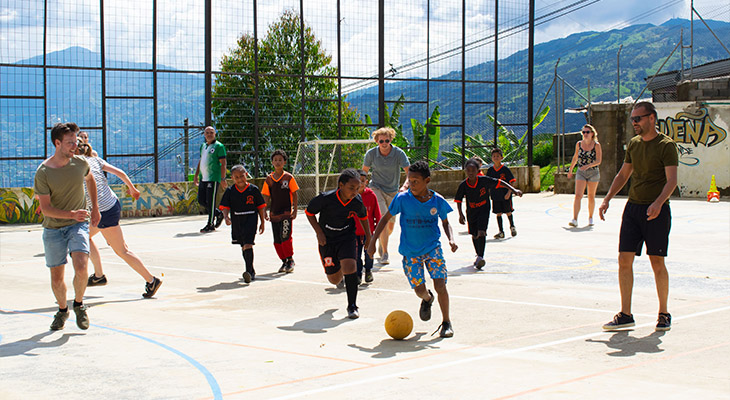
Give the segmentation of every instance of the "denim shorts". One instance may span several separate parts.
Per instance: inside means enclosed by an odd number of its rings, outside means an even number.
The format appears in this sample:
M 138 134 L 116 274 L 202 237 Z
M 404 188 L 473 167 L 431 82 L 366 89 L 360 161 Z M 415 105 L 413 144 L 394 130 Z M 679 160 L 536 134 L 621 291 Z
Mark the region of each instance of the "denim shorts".
M 51 268 L 67 264 L 67 254 L 75 252 L 80 252 L 89 254 L 89 222 L 80 222 L 75 224 L 64 227 L 58 229 L 44 228 L 43 235 L 43 239 L 45 254 L 45 258 L 47 267 Z
M 96 226 L 101 229 L 118 226 L 119 224 L 121 213 L 121 205 L 118 199 L 114 206 L 108 210 L 101 212 L 101 218 L 99 224 Z
M 600 182 L 600 173 L 598 168 L 593 167 L 584 171 L 579 169 L 577 170 L 576 175 L 576 180 L 583 180 L 589 182 Z
M 444 279 L 445 283 L 447 279 L 447 269 L 440 245 L 425 255 L 414 257 L 403 257 L 403 269 L 411 288 L 421 285 L 425 282 L 424 273 L 424 266 L 428 271 L 431 279 Z

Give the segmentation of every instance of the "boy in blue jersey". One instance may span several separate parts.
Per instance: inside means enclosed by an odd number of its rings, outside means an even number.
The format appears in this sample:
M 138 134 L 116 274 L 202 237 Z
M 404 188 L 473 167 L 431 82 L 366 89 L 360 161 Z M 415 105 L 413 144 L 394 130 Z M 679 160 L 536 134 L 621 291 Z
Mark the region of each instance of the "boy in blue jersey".
M 426 288 L 423 267 L 426 267 L 433 282 L 442 314 L 442 323 L 440 327 L 440 336 L 445 338 L 454 336 L 449 315 L 449 296 L 446 288 L 447 270 L 440 243 L 440 231 L 437 223 L 440 219 L 452 251 L 456 251 L 458 247 L 453 239 L 453 234 L 446 215 L 453 210 L 446 200 L 439 194 L 429 189 L 430 170 L 426 161 L 419 161 L 409 166 L 407 178 L 409 183 L 409 190 L 398 194 L 391 203 L 388 210 L 378 224 L 368 247 L 368 254 L 372 257 L 375 252 L 375 241 L 382 232 L 393 215 L 402 214 L 400 219 L 401 233 L 399 251 L 403 256 L 403 269 L 411 287 L 422 300 L 419 315 L 424 322 L 431 318 L 431 306 L 435 298 L 432 292 Z

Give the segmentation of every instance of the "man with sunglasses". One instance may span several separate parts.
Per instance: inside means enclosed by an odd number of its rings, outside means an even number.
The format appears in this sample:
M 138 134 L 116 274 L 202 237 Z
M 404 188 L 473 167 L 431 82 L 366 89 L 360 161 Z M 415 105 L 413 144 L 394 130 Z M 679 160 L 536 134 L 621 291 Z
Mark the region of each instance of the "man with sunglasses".
M 614 179 L 610 188 L 599 209 L 599 215 L 602 220 L 609 207 L 609 202 L 624 186 L 631 177 L 631 182 L 628 199 L 623 213 L 619 239 L 618 274 L 621 297 L 621 310 L 612 321 L 602 326 L 606 330 L 615 330 L 630 327 L 635 325 L 631 309 L 633 282 L 633 262 L 636 255 L 640 255 L 642 246 L 646 243 L 647 251 L 655 278 L 659 303 L 659 312 L 656 331 L 668 331 L 671 327 L 671 316 L 668 312 L 667 305 L 669 286 L 668 272 L 665 265 L 671 221 L 669 198 L 677 184 L 678 151 L 676 145 L 672 139 L 656 130 L 657 114 L 654 104 L 647 102 L 639 102 L 633 108 L 630 119 L 637 135 L 629 141 L 626 152 L 623 166 Z
M 391 144 L 395 136 L 395 131 L 387 126 L 376 130 L 372 134 L 377 146 L 367 151 L 365 155 L 362 170 L 369 172 L 372 168 L 372 174 L 370 186 L 377 198 L 380 211 L 388 210 L 390 204 L 399 191 L 401 169 L 408 173 L 409 161 L 407 156 L 403 150 Z M 394 228 L 395 222 L 393 218 L 388 224 L 380 236 L 380 244 L 379 251 L 381 264 L 389 264 L 388 245 L 388 239 Z M 400 190 L 404 192 L 408 187 L 407 179 Z

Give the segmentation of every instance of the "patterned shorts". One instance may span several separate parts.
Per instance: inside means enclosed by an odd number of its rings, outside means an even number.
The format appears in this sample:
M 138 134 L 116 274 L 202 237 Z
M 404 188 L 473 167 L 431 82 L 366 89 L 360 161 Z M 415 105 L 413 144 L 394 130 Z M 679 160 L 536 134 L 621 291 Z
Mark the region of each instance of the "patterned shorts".
M 420 285 L 425 283 L 423 266 L 425 266 L 432 280 L 435 279 L 443 279 L 446 284 L 447 276 L 447 269 L 440 245 L 425 255 L 414 257 L 403 257 L 403 270 L 412 289 Z

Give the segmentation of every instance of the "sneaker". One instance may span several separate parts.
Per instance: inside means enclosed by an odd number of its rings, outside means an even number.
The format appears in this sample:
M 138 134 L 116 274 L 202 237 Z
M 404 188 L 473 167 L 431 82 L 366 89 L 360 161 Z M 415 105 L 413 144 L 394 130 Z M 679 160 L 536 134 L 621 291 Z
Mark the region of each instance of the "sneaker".
M 336 285 L 337 289 L 345 289 L 345 281 L 343 276 L 343 279 Z
M 595 225 L 594 224 L 594 221 L 592 217 L 590 217 L 588 221 L 588 225 L 591 226 Z
M 215 228 L 219 228 L 221 225 L 224 219 L 224 217 L 223 213 L 219 211 L 216 215 L 215 218 Z
M 278 271 L 280 273 L 286 273 L 286 268 L 287 264 L 286 260 L 282 260 L 282 264 Z
M 480 270 L 484 267 L 486 263 L 482 256 L 478 256 L 477 257 L 474 263 L 474 267 Z
M 362 284 L 362 277 L 363 276 L 359 275 L 357 277 L 357 284 L 360 285 Z
M 500 231 L 498 234 L 494 235 L 494 238 L 497 239 L 501 239 L 505 237 L 505 235 L 503 231 Z
M 629 315 L 619 312 L 614 317 L 612 321 L 603 325 L 603 329 L 609 331 L 615 330 L 622 329 L 635 326 L 635 322 L 633 316 Z
M 577 221 L 576 219 L 572 219 L 569 223 L 569 226 L 573 227 L 577 227 L 578 226 Z
M 162 281 L 156 277 L 153 277 L 153 281 L 150 283 L 146 283 L 145 286 L 145 292 L 142 296 L 145 298 L 149 298 L 153 297 L 161 285 Z
M 511 226 L 510 229 L 512 238 L 513 237 L 517 235 L 516 227 L 515 226 Z
M 107 284 L 107 279 L 104 274 L 102 276 L 98 278 L 93 274 L 91 275 L 90 275 L 88 279 L 87 286 L 91 287 L 92 286 L 103 286 Z
M 657 324 L 655 330 L 656 331 L 669 331 L 671 328 L 671 315 L 668 313 L 659 313 L 658 316 Z
M 50 329 L 54 331 L 60 330 L 64 328 L 65 322 L 68 319 L 69 315 L 69 311 L 63 312 L 59 310 L 55 315 L 52 324 L 50 325 Z
M 353 305 L 349 306 L 348 306 L 347 310 L 349 319 L 355 319 L 359 318 L 359 314 L 358 307 Z
M 294 266 L 293 268 L 294 263 L 292 259 L 290 258 L 288 258 L 285 263 L 284 268 L 284 272 L 288 274 L 288 273 L 292 273 L 294 270 Z
M 449 321 L 443 321 L 439 328 L 440 328 L 440 332 L 439 336 L 443 338 L 448 338 L 453 337 L 454 333 L 450 323 Z
M 245 283 L 250 283 L 252 280 L 252 276 L 250 272 L 246 271 L 242 274 L 242 277 Z
M 77 325 L 80 329 L 85 330 L 89 328 L 89 319 L 86 311 L 87 309 L 86 305 L 82 304 L 82 305 L 73 307 L 73 310 L 76 315 L 76 321 Z
M 380 259 L 380 264 L 387 265 L 390 263 L 389 260 L 389 256 L 387 252 L 383 254 Z
M 429 289 L 428 292 L 431 297 L 430 301 L 422 300 L 419 312 L 420 319 L 423 321 L 427 321 L 430 320 L 431 316 L 431 306 L 435 299 L 435 297 Z
M 365 281 L 366 283 L 370 283 L 373 282 L 374 278 L 371 270 L 366 270 L 365 275 Z
M 200 233 L 207 233 L 215 231 L 215 227 L 211 225 L 206 225 L 206 226 L 201 229 L 200 228 Z

